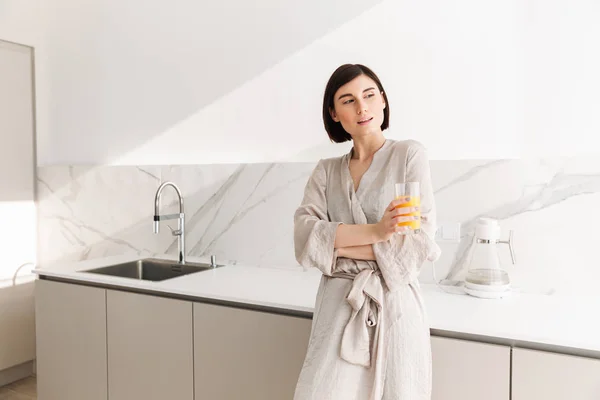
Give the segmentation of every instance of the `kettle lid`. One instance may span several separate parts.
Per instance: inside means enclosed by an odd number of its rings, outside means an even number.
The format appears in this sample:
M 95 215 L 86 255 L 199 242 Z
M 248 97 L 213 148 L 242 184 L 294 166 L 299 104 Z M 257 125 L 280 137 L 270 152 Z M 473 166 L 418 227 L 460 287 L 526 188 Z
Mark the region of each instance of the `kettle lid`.
M 497 219 L 490 218 L 486 217 L 482 217 L 478 219 L 475 230 L 475 236 L 479 239 L 493 241 L 497 241 L 500 237 L 500 227 Z

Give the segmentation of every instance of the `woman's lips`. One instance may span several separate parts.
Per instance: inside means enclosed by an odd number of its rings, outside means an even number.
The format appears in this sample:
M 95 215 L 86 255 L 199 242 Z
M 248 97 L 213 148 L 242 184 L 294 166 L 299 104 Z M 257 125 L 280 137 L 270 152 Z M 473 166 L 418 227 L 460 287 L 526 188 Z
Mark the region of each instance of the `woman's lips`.
M 358 122 L 359 125 L 365 125 L 371 122 L 373 118 L 372 116 L 371 118 L 364 120 Z

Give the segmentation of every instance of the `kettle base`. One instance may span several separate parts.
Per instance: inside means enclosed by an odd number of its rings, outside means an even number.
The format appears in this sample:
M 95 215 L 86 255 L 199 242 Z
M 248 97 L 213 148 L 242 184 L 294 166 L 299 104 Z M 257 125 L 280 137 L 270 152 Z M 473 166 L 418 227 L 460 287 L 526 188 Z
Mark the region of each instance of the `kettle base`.
M 464 288 L 465 293 L 474 297 L 482 298 L 487 299 L 498 299 L 506 297 L 511 294 L 511 289 L 510 284 L 502 285 L 480 285 L 466 282 Z

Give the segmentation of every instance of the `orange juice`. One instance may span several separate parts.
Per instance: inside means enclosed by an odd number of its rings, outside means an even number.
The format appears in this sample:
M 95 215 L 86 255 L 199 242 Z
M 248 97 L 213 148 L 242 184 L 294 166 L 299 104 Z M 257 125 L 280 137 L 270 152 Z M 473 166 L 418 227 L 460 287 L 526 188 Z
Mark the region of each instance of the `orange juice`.
M 409 207 L 420 207 L 420 196 L 410 196 L 409 201 L 401 204 L 396 207 L 396 209 L 400 208 Z M 419 219 L 412 221 L 398 223 L 398 226 L 408 226 L 411 230 L 415 231 L 421 229 L 421 222 L 420 218 Z M 416 216 L 420 217 L 421 213 L 419 209 L 419 211 L 412 212 L 407 214 L 401 214 L 404 216 Z M 396 199 L 404 198 L 407 196 L 397 196 Z

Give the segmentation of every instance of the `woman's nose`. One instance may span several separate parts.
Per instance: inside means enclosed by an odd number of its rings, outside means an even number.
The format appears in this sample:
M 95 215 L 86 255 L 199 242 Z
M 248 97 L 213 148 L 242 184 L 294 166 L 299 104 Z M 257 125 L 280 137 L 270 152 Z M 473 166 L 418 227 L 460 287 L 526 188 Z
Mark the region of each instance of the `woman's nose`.
M 367 108 L 366 102 L 360 100 L 356 102 L 357 106 L 357 114 L 359 114 L 359 115 L 364 112 L 366 112 Z

